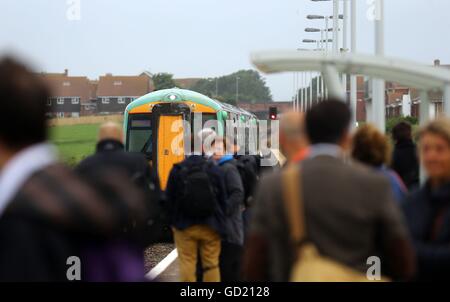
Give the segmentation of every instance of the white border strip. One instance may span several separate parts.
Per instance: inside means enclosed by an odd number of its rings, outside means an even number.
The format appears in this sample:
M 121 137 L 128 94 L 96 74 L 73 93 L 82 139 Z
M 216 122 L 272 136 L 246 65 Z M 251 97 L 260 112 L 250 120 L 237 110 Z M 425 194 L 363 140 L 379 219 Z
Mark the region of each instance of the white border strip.
M 167 256 L 152 269 L 147 273 L 145 277 L 151 281 L 155 279 L 170 266 L 173 262 L 178 256 L 177 249 L 172 250 Z

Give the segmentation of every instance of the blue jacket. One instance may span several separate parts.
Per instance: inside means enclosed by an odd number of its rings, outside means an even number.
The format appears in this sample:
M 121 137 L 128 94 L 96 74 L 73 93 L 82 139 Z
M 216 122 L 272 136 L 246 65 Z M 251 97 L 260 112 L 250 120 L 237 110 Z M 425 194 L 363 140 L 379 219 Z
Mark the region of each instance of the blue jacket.
M 379 171 L 385 175 L 389 180 L 396 201 L 400 204 L 404 201 L 407 195 L 408 191 L 405 185 L 399 176 L 396 172 L 383 166 L 383 167 L 379 168 Z
M 194 219 L 185 215 L 179 208 L 178 203 L 177 196 L 179 196 L 178 192 L 182 187 L 182 183 L 180 171 L 181 167 L 186 166 L 194 165 L 204 160 L 202 156 L 198 155 L 191 155 L 178 165 L 174 166 L 169 176 L 166 192 L 165 208 L 168 214 L 170 224 L 180 231 L 194 225 L 208 225 L 216 231 L 223 237 L 226 236 L 227 228 L 224 212 L 226 208 L 226 192 L 223 173 L 216 165 L 212 166 L 207 172 L 217 189 L 217 199 L 219 206 L 216 210 L 213 216 L 203 219 Z
M 416 250 L 418 261 L 418 274 L 417 278 L 424 281 L 429 280 L 449 280 L 448 275 L 450 271 L 450 183 L 442 186 L 436 190 L 432 190 L 428 182 L 427 184 L 410 195 L 406 200 L 403 206 L 406 219 Z M 440 224 L 435 223 L 441 215 L 442 219 Z M 434 232 L 434 236 L 430 235 Z

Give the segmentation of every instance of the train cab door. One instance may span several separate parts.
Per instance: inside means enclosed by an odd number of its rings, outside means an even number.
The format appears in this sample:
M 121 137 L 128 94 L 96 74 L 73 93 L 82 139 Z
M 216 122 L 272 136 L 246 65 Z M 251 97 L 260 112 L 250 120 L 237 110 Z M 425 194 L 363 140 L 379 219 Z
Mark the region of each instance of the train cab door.
M 174 164 L 181 162 L 184 158 L 184 142 L 183 135 L 184 131 L 182 127 L 178 127 L 179 123 L 183 123 L 183 115 L 161 115 L 159 118 L 159 124 L 158 135 L 159 139 L 158 148 L 158 171 L 162 189 L 166 188 L 167 183 L 170 172 Z
M 190 114 L 189 108 L 174 106 L 174 104 L 165 104 L 165 106 L 159 106 L 153 110 L 154 116 L 157 120 L 157 126 L 158 124 L 156 149 L 154 153 L 156 156 L 156 166 L 162 191 L 166 189 L 168 179 L 173 165 L 184 160 L 185 156 L 184 148 L 185 130 L 183 126 L 183 122 Z

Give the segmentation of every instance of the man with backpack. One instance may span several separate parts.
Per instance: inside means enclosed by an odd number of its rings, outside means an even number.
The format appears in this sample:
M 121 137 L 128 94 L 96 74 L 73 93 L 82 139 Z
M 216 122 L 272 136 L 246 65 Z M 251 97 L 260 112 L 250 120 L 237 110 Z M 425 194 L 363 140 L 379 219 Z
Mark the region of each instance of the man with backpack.
M 204 282 L 220 282 L 219 256 L 221 249 L 221 240 L 226 234 L 226 223 L 224 214 L 226 207 L 226 194 L 223 174 L 217 165 L 203 156 L 201 152 L 197 151 L 193 153 L 180 163 L 175 165 L 170 174 L 166 191 L 167 196 L 166 207 L 170 223 L 173 231 L 175 244 L 177 249 L 180 268 L 181 282 L 195 282 L 198 250 L 201 258 L 203 277 Z
M 225 181 L 225 185 L 227 196 L 227 207 L 225 212 L 228 226 L 228 233 L 222 242 L 222 249 L 220 257 L 221 279 L 226 282 L 238 281 L 239 277 L 244 240 L 244 227 L 243 222 L 244 200 L 245 195 L 243 183 L 237 167 L 235 166 L 238 164 L 231 154 L 226 154 L 226 147 L 229 141 L 222 137 L 216 137 L 214 145 L 214 153 L 213 158 L 217 163 L 224 175 Z

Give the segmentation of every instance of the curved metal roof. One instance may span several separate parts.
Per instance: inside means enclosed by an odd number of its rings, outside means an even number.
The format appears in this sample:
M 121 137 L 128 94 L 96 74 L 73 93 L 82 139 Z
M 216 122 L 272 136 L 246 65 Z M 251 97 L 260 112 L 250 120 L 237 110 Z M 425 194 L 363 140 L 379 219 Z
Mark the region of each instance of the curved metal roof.
M 210 98 L 202 94 L 190 90 L 175 88 L 167 89 L 155 91 L 147 94 L 137 99 L 132 102 L 127 106 L 126 111 L 127 112 L 137 107 L 148 103 L 164 101 L 190 101 L 207 106 L 215 110 L 219 110 L 223 107 L 221 103 Z
M 224 103 L 217 101 L 197 92 L 189 90 L 177 88 L 168 89 L 160 90 L 152 92 L 140 97 L 132 102 L 127 106 L 125 111 L 128 112 L 133 109 L 139 106 L 150 103 L 154 102 L 169 101 L 167 102 L 176 101 L 190 101 L 207 106 L 217 111 L 224 110 L 235 113 L 249 115 L 254 117 L 254 115 L 245 110 L 242 109 L 227 103 Z

